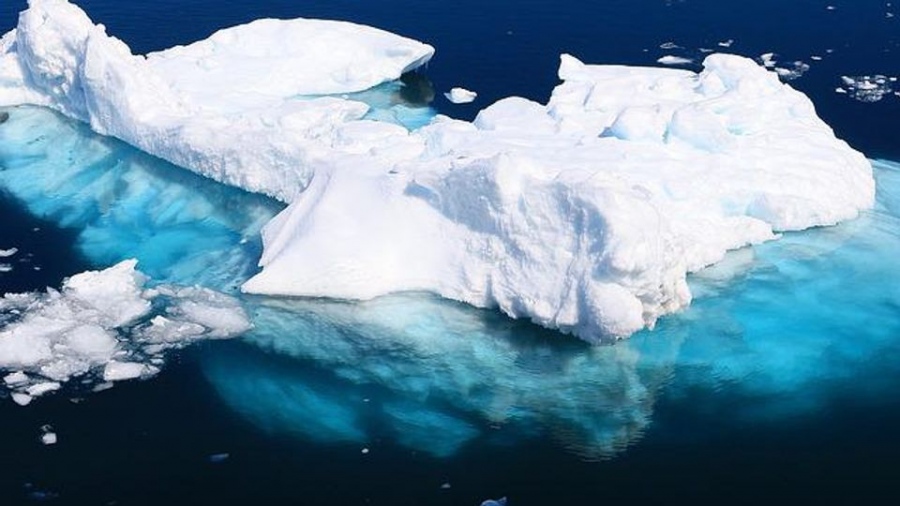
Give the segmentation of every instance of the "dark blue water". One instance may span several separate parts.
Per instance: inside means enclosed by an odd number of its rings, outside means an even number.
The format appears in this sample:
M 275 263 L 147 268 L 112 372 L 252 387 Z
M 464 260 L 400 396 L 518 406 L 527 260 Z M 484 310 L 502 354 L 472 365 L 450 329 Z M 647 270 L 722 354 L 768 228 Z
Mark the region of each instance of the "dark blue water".
M 507 495 L 511 506 L 613 502 L 733 504 L 798 502 L 889 503 L 896 501 L 900 362 L 900 169 L 895 163 L 878 165 L 879 207 L 853 223 L 798 234 L 731 257 L 728 265 L 691 280 L 698 298 L 690 309 L 615 347 L 593 348 L 521 322 L 423 297 L 395 298 L 363 304 L 247 299 L 258 329 L 240 341 L 206 343 L 183 351 L 155 379 L 125 383 L 99 395 L 67 390 L 22 408 L 0 398 L 0 505 L 49 501 L 53 504 L 478 504 L 485 498 Z M 497 98 L 515 94 L 545 102 L 554 84 L 558 53 L 569 52 L 588 62 L 649 65 L 665 53 L 698 58 L 700 50 L 733 38 L 732 52 L 752 56 L 772 52 L 811 64 L 811 70 L 791 84 L 807 93 L 837 133 L 872 158 L 900 159 L 900 97 L 865 104 L 834 92 L 842 75 L 900 74 L 900 21 L 882 1 L 760 1 L 454 2 L 130 1 L 82 1 L 87 13 L 141 53 L 203 38 L 217 29 L 261 17 L 327 17 L 370 24 L 431 43 L 439 52 L 425 73 L 439 92 L 458 85 L 479 91 L 479 101 L 462 107 L 438 100 L 432 106 L 452 116 L 469 117 Z M 0 151 L 4 195 L 0 202 L 0 248 L 19 247 L 14 271 L 0 275 L 0 293 L 57 286 L 64 276 L 134 256 L 155 279 L 208 285 L 228 292 L 254 268 L 259 220 L 278 210 L 274 203 L 202 180 L 63 119 L 34 116 L 35 126 L 27 165 L 15 146 Z M 0 4 L 0 29 L 12 27 L 24 1 Z M 50 423 L 61 438 L 54 447 L 39 444 L 40 426 Z M 103 186 L 110 170 L 121 183 Z M 14 110 L 10 124 L 30 115 Z M 667 41 L 684 49 L 659 49 Z

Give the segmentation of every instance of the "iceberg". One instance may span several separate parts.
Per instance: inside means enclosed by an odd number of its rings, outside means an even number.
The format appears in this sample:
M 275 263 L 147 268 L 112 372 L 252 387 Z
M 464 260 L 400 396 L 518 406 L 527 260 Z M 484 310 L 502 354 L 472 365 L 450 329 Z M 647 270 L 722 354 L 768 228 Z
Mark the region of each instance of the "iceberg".
M 709 54 L 700 73 L 674 69 L 587 65 L 568 55 L 562 55 L 557 87 L 546 105 L 511 96 L 487 107 L 471 123 L 440 116 L 412 132 L 400 122 L 375 121 L 371 106 L 349 94 L 395 79 L 430 60 L 432 47 L 375 29 L 344 23 L 309 20 L 263 20 L 218 32 L 205 41 L 139 57 L 66 0 L 32 0 L 15 29 L 0 39 L 0 103 L 48 106 L 166 160 L 227 184 L 268 195 L 290 205 L 263 229 L 262 271 L 242 286 L 247 293 L 363 300 L 398 292 L 421 291 L 480 307 L 486 307 L 594 342 L 613 340 L 655 325 L 659 317 L 686 307 L 692 299 L 686 276 L 722 259 L 726 251 L 776 238 L 780 232 L 837 224 L 872 206 L 875 192 L 871 165 L 817 117 L 812 102 L 751 60 L 729 54 Z

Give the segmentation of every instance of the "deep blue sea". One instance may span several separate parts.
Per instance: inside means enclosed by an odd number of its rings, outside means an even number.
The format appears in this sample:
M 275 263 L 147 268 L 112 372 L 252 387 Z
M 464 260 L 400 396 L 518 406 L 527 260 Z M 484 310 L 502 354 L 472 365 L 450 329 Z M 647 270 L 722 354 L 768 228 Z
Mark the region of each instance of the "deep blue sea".
M 419 295 L 397 295 L 362 304 L 244 297 L 256 330 L 237 340 L 203 342 L 175 353 L 158 376 L 96 393 L 72 385 L 23 407 L 0 397 L 0 506 L 45 502 L 64 505 L 479 505 L 484 499 L 507 497 L 509 506 L 583 504 L 896 504 L 900 497 L 900 261 L 900 84 L 875 102 L 836 91 L 845 75 L 900 77 L 900 1 L 864 0 L 630 0 L 410 1 L 81 0 L 79 5 L 139 54 L 205 38 L 216 30 L 262 17 L 319 17 L 365 23 L 433 44 L 437 55 L 422 73 L 437 93 L 431 107 L 452 117 L 469 118 L 496 99 L 516 94 L 545 103 L 555 84 L 559 53 L 568 52 L 588 63 L 652 65 L 665 54 L 702 60 L 702 47 L 755 57 L 772 51 L 784 66 L 799 60 L 810 67 L 789 84 L 805 92 L 840 137 L 875 161 L 879 204 L 857 220 L 834 227 L 787 234 L 781 240 L 732 253 L 722 264 L 689 279 L 697 299 L 690 308 L 614 346 L 595 347 L 501 315 Z M 75 273 L 134 257 L 154 280 L 203 285 L 230 293 L 253 272 L 260 252 L 258 227 L 281 208 L 277 203 L 202 179 L 47 111 L 18 107 L 0 130 L 0 248 L 19 248 L 0 274 L 0 293 L 42 290 Z M 25 0 L 2 0 L 0 31 L 12 29 Z M 441 95 L 455 85 L 478 91 L 474 104 L 453 105 Z M 57 445 L 44 446 L 39 439 L 47 423 L 59 437 Z M 12 139 L 1 130 L 17 123 L 31 125 Z

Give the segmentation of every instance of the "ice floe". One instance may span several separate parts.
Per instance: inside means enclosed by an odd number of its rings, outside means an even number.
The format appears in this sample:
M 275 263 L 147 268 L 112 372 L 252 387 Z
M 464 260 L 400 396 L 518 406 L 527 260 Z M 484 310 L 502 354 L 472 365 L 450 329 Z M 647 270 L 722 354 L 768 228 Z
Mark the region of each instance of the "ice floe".
M 5 387 L 13 392 L 13 400 L 24 405 L 34 398 L 59 389 L 73 377 L 86 376 L 87 384 L 99 377 L 106 382 L 151 376 L 160 370 L 151 361 L 161 359 L 164 352 L 200 339 L 233 337 L 251 328 L 246 315 L 236 300 L 208 289 L 198 288 L 147 287 L 148 278 L 135 269 L 136 261 L 123 262 L 102 271 L 89 271 L 68 278 L 59 290 L 50 289 L 45 293 L 6 294 L 0 301 L 0 370 L 10 372 L 3 377 Z

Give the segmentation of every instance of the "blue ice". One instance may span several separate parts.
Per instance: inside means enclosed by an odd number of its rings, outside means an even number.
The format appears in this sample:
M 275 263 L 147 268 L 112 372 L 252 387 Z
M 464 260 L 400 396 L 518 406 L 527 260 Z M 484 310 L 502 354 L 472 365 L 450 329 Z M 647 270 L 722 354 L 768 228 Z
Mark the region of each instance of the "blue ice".
M 663 319 L 656 329 L 612 346 L 593 347 L 532 325 L 423 294 L 400 294 L 361 303 L 300 299 L 243 297 L 255 328 L 238 343 L 212 343 L 202 357 L 203 372 L 224 405 L 268 434 L 332 444 L 366 445 L 381 440 L 443 459 L 478 444 L 506 444 L 546 436 L 587 459 L 608 459 L 640 441 L 651 425 L 660 400 L 693 397 L 698 392 L 733 399 L 723 417 L 755 423 L 800 416 L 820 416 L 844 396 L 885 398 L 900 376 L 900 319 L 900 266 L 894 258 L 900 249 L 900 164 L 877 161 L 878 207 L 840 226 L 787 234 L 781 240 L 731 253 L 724 262 L 689 279 L 697 298 L 689 310 Z M 275 202 L 206 181 L 39 108 L 14 108 L 0 130 L 0 188 L 17 198 L 30 212 L 77 231 L 80 252 L 100 267 L 136 255 L 143 270 L 158 280 L 232 290 L 255 271 L 259 250 L 258 229 L 280 208 Z

